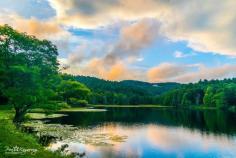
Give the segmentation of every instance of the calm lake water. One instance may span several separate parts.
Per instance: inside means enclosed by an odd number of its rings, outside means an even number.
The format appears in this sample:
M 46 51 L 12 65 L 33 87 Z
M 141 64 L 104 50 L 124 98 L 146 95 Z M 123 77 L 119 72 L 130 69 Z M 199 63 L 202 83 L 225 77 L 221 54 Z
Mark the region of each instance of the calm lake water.
M 236 158 L 236 114 L 213 110 L 203 111 L 199 111 L 152 108 L 107 108 L 107 111 L 103 112 L 68 112 L 66 117 L 50 119 L 50 123 L 59 123 L 67 125 L 72 125 L 79 128 L 72 135 L 71 133 L 70 139 L 64 139 L 58 140 L 49 146 L 50 150 L 55 150 L 66 144 L 68 145 L 67 150 L 70 152 L 79 152 L 81 157 L 96 158 L 165 158 L 163 157 L 172 158 Z

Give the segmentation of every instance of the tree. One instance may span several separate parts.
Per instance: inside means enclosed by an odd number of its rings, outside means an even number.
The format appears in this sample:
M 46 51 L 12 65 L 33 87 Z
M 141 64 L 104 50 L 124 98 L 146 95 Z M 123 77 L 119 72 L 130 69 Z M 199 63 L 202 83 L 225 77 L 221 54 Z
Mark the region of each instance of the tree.
M 223 108 L 227 106 L 227 104 L 226 95 L 224 91 L 222 91 L 220 92 L 215 94 L 213 99 L 214 99 L 215 104 L 217 108 Z
M 12 79 L 10 80 L 9 80 L 7 85 L 12 85 L 10 86 L 6 86 L 4 93 L 8 98 L 10 103 L 14 106 L 15 110 L 15 116 L 13 121 L 16 122 L 20 122 L 22 121 L 24 116 L 30 108 L 34 108 L 32 107 L 38 105 L 41 103 L 45 103 L 50 96 L 49 95 L 49 89 L 45 89 L 43 86 L 42 81 L 40 77 L 39 69 L 40 68 L 36 67 L 29 68 L 25 66 L 12 66 L 10 70 L 7 73 L 8 77 Z
M 71 105 L 80 104 L 80 103 L 84 105 L 85 103 L 86 102 L 82 101 L 87 99 L 90 92 L 90 90 L 84 85 L 76 81 L 68 80 L 63 80 L 58 87 L 59 96 L 61 96 L 63 100 L 64 101 Z
M 24 116 L 28 110 L 40 105 L 42 102 L 46 104 L 51 103 L 54 94 L 53 89 L 53 83 L 51 80 L 54 76 L 58 75 L 57 50 L 56 46 L 50 42 L 46 40 L 39 40 L 33 36 L 29 36 L 24 33 L 20 33 L 16 31 L 9 26 L 5 25 L 0 27 L 0 75 L 1 85 L 3 90 L 2 92 L 9 100 L 13 104 L 15 109 L 15 113 L 14 122 L 18 123 L 22 121 Z
M 203 102 L 205 106 L 215 106 L 215 100 L 213 98 L 215 94 L 215 90 L 214 87 L 210 86 L 208 86 L 205 93 L 203 100 Z

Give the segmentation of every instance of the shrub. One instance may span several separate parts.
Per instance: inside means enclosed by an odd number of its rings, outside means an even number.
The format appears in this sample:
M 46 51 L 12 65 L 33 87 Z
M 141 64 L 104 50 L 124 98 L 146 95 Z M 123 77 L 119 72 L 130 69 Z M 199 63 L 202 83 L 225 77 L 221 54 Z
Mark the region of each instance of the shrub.
M 70 98 L 69 100 L 69 104 L 74 107 L 77 107 L 79 106 L 82 107 L 80 106 L 84 107 L 88 105 L 88 102 L 85 100 L 80 100 L 76 98 Z

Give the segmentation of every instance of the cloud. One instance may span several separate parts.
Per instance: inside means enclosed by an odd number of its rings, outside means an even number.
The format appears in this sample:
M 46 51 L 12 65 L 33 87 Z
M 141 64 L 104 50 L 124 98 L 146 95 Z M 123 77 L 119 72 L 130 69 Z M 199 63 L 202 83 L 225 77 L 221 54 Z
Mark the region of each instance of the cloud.
M 125 26 L 121 29 L 120 34 L 120 36 L 118 40 L 113 46 L 110 52 L 107 53 L 104 59 L 104 60 L 109 64 L 115 63 L 117 60 L 135 58 L 140 58 L 140 51 L 145 48 L 149 46 L 157 39 L 159 32 L 159 25 L 160 25 L 156 20 L 152 19 L 143 19 L 143 20 L 130 24 L 132 25 Z
M 28 18 L 26 19 L 33 17 L 39 19 L 47 19 L 52 17 L 55 16 L 55 10 L 51 8 L 47 0 L 9 0 L 3 0 L 1 1 L 0 2 L 0 8 L 3 9 L 7 10 L 25 18 Z
M 183 0 L 182 3 L 177 3 L 177 1 L 172 1 L 171 5 L 171 9 L 176 15 L 169 21 L 165 24 L 165 28 L 162 28 L 165 30 L 166 36 L 174 41 L 186 41 L 190 47 L 197 51 L 208 53 L 213 53 L 231 56 L 236 56 L 236 41 L 233 36 L 235 33 L 236 20 L 236 16 L 234 13 L 234 8 L 236 5 L 236 1 L 230 0 L 224 1 L 217 0 L 213 2 L 220 5 L 212 5 L 212 0 L 201 0 L 197 1 L 191 0 L 187 1 Z
M 54 18 L 44 20 L 40 20 L 32 17 L 28 18 L 25 18 L 12 12 L 4 10 L 0 15 L 0 24 L 4 24 L 7 23 L 22 32 L 26 32 L 39 38 L 51 40 L 58 46 L 60 53 L 64 52 L 68 53 L 59 59 L 63 66 L 70 66 L 66 71 L 70 73 L 97 76 L 107 79 L 113 80 L 130 79 L 137 77 L 141 79 L 142 78 L 140 71 L 135 68 L 131 68 L 128 64 L 142 60 L 140 51 L 152 44 L 157 37 L 159 32 L 159 23 L 154 19 L 143 19 L 139 21 L 125 22 L 120 29 L 118 39 L 115 41 L 106 43 L 107 46 L 102 46 L 105 44 L 94 40 L 90 41 L 83 39 L 79 39 L 79 37 L 71 34 L 64 25 L 64 24 L 61 20 Z M 67 7 L 71 7 L 79 2 L 67 1 L 61 8 L 61 13 L 57 11 L 57 17 L 62 17 L 68 12 Z M 81 8 L 75 8 L 71 10 L 71 14 L 78 12 Z M 87 6 L 91 4 L 84 1 L 82 6 Z M 56 6 L 63 1 L 54 1 Z M 85 10 L 83 14 L 89 14 Z M 96 7 L 103 7 L 101 6 L 93 6 Z M 88 11 L 92 14 L 92 12 Z
M 34 18 L 26 19 L 14 13 L 6 11 L 7 10 L 1 10 L 0 19 L 0 24 L 2 25 L 7 24 L 11 26 L 14 26 L 14 28 L 22 32 L 26 32 L 31 35 L 37 36 L 39 38 L 50 38 L 59 36 L 64 35 L 64 36 L 68 34 L 63 28 L 61 28 L 59 24 L 52 20 L 45 21 L 41 21 Z
M 72 0 L 68 1 L 64 0 L 49 0 L 49 2 L 56 11 L 57 15 L 57 19 L 61 22 L 66 25 L 82 28 L 95 28 L 108 25 L 117 21 L 131 21 L 144 18 L 152 18 L 157 12 L 161 12 L 161 9 L 163 8 L 161 3 L 156 3 L 155 0 L 145 0 L 147 1 L 139 0 L 134 1 L 132 0 L 112 0 L 114 1 L 106 0 L 94 0 L 90 1 L 84 0 Z
M 111 80 L 132 79 L 138 77 L 141 81 L 146 76 L 142 77 L 141 72 L 143 70 L 138 70 L 129 66 L 130 63 L 138 62 L 142 60 L 141 53 L 140 55 L 141 50 L 149 46 L 155 41 L 158 36 L 159 23 L 152 19 L 144 19 L 140 21 L 127 24 L 121 28 L 119 36 L 117 40 L 113 43 L 106 43 L 106 46 L 96 47 L 91 50 L 91 43 L 94 45 L 99 45 L 91 42 L 89 42 L 81 45 L 68 55 L 68 60 L 67 64 L 71 67 L 66 71 L 75 74 L 79 74 L 97 76 L 102 78 Z
M 124 80 L 138 78 L 136 79 L 144 80 L 144 77 L 141 70 L 133 68 L 129 68 L 124 62 L 120 61 L 112 65 L 107 65 L 107 63 L 101 58 L 91 58 L 87 63 L 76 65 L 70 65 L 68 69 L 64 70 L 64 72 L 76 75 L 94 76 L 99 77 L 108 80 Z M 63 58 L 59 60 L 62 65 L 69 65 L 70 63 L 68 60 L 68 59 Z
M 184 58 L 192 56 L 195 56 L 197 54 L 195 53 L 190 53 L 186 54 L 188 53 L 184 53 L 180 51 L 175 51 L 174 53 L 174 57 L 179 58 Z
M 25 32 L 29 35 L 31 35 L 35 36 L 40 39 L 46 39 L 52 41 L 57 47 L 60 53 L 67 53 L 71 51 L 71 46 L 76 45 L 84 40 L 79 37 L 74 35 L 70 32 L 63 26 L 60 24 L 54 19 L 53 18 L 44 20 L 37 19 L 33 17 L 29 18 L 25 18 L 13 12 L 3 9 L 0 8 L 0 25 L 2 25 L 7 24 L 11 26 L 15 29 L 21 32 Z
M 62 1 L 48 0 L 57 13 L 57 20 L 62 24 L 79 28 L 96 28 L 110 25 L 115 22 L 120 21 L 129 21 L 133 24 L 122 27 L 117 42 L 103 52 L 103 57 L 99 57 L 105 70 L 114 65 L 121 62 L 128 67 L 128 61 L 135 61 L 140 58 L 140 51 L 151 44 L 158 36 L 165 36 L 172 41 L 186 41 L 189 47 L 202 52 L 209 52 L 232 56 L 236 56 L 236 41 L 233 36 L 235 32 L 234 29 L 236 16 L 234 12 L 235 1 L 229 1 L 225 2 L 219 1 L 220 6 L 212 5 L 211 0 L 203 1 L 186 0 L 178 1 L 162 1 L 146 0 L 148 1 L 139 0 L 135 1 L 131 0 L 101 1 L 102 0 L 93 1 L 93 3 L 82 0 Z M 230 66 L 225 66 L 225 73 L 220 73 L 221 68 L 213 68 L 184 65 L 180 65 L 164 63 L 147 71 L 147 78 L 151 81 L 178 81 L 183 82 L 196 81 L 200 79 L 211 79 L 215 77 L 220 78 L 230 76 Z M 182 58 L 194 55 L 195 54 L 186 54 L 182 52 L 175 52 L 175 57 Z M 209 71 L 213 71 L 208 75 L 202 74 Z M 79 60 L 83 57 L 79 56 Z M 105 74 L 103 73 L 95 73 L 98 74 Z
M 0 24 L 8 24 L 21 31 L 38 37 L 38 38 L 50 40 L 58 46 L 61 57 L 63 56 L 64 62 L 68 64 L 73 74 L 87 74 L 96 75 L 103 78 L 115 80 L 135 78 L 141 80 L 149 79 L 147 80 L 156 82 L 171 81 L 188 82 L 206 78 L 207 79 L 229 77 L 235 75 L 235 66 L 226 64 L 216 67 L 207 67 L 203 65 L 180 65 L 173 63 L 162 63 L 148 70 L 136 69 L 133 64 L 143 59 L 141 52 L 159 38 L 166 38 L 172 42 L 182 41 L 186 42 L 188 47 L 200 52 L 220 54 L 235 57 L 236 55 L 236 41 L 235 37 L 236 17 L 235 11 L 236 1 L 232 0 L 223 1 L 219 0 L 213 2 L 220 5 L 212 5 L 212 0 L 183 0 L 179 1 L 173 0 L 112 0 L 93 0 L 89 1 L 85 0 L 47 0 L 51 7 L 48 11 L 51 15 L 46 18 L 39 18 L 45 14 L 26 16 L 22 10 L 14 12 L 14 8 L 6 11 L 6 5 L 0 7 Z M 119 32 L 110 31 L 109 34 L 115 34 L 115 38 L 110 41 L 99 42 L 91 39 L 88 40 L 73 34 L 68 30 L 72 29 L 89 29 L 96 30 L 101 29 L 108 32 L 110 27 L 114 25 L 119 25 Z M 194 55 L 176 51 L 174 55 L 177 58 L 182 58 Z M 32 5 L 35 10 L 41 10 L 42 5 Z M 55 15 L 51 9 L 55 10 Z M 93 63 L 100 65 L 100 67 L 95 65 Z M 148 75 L 141 75 L 146 73 Z
M 176 77 L 176 81 L 185 82 L 185 83 L 190 82 L 196 82 L 200 80 L 201 79 L 207 79 L 209 80 L 214 79 L 218 79 L 231 78 L 235 76 L 236 76 L 236 65 L 232 65 L 226 64 L 225 65 L 217 66 L 219 67 L 214 67 L 210 68 L 203 65 L 199 66 L 197 71 L 195 72 L 190 72 L 185 74 L 181 76 Z
M 228 78 L 236 76 L 236 65 L 228 65 L 230 64 L 221 65 L 217 67 L 206 67 L 206 66 L 202 64 L 188 65 L 182 65 L 167 63 L 163 63 L 155 67 L 151 68 L 147 71 L 147 77 L 150 82 L 167 82 L 165 81 L 178 82 L 185 83 L 192 82 L 196 82 L 200 80 L 201 79 L 209 79 L 207 80 L 216 79 L 221 79 Z
M 72 0 L 68 1 L 64 0 L 49 0 L 51 6 L 55 9 L 57 14 L 56 19 L 61 23 L 68 26 L 73 26 L 79 28 L 96 28 L 109 25 L 118 21 L 137 21 L 144 18 L 153 18 L 162 23 L 161 29 L 163 34 L 172 41 L 186 41 L 190 47 L 197 51 L 218 53 L 223 55 L 236 56 L 236 41 L 235 37 L 236 15 L 235 13 L 236 1 L 232 0 L 223 1 L 221 0 L 215 0 L 214 3 L 220 5 L 212 5 L 212 0 L 183 0 L 179 1 L 173 0 L 166 1 L 160 0 L 116 0 L 112 1 L 106 0 L 95 0 L 91 1 L 81 0 Z
M 182 75 L 188 72 L 190 68 L 183 65 L 180 65 L 168 63 L 163 63 L 155 67 L 151 68 L 147 71 L 147 76 L 149 81 L 154 82 L 158 82 L 171 81 L 173 80 L 178 76 Z

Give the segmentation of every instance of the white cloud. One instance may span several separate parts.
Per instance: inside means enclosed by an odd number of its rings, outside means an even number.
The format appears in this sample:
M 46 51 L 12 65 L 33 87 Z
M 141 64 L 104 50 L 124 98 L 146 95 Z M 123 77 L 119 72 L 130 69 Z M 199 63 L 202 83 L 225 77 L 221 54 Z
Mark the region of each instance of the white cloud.
M 178 76 L 175 77 L 176 81 L 187 83 L 190 82 L 196 82 L 200 80 L 201 78 L 202 80 L 205 79 L 209 80 L 214 79 L 218 79 L 231 78 L 236 76 L 236 65 L 225 64 L 217 67 L 207 67 L 203 65 L 198 67 L 198 69 L 197 71 L 189 72 L 185 74 Z
M 184 58 L 196 55 L 197 54 L 192 52 L 187 54 L 188 53 L 184 53 L 180 51 L 175 51 L 174 53 L 174 57 L 179 58 Z
M 140 53 L 141 50 L 149 46 L 158 36 L 158 27 L 159 23 L 152 19 L 143 19 L 143 20 L 132 23 L 127 24 L 121 28 L 119 36 L 117 40 L 113 43 L 109 43 L 101 49 L 102 48 L 98 47 L 91 51 L 91 45 L 97 45 L 93 42 L 89 42 L 84 45 L 83 44 L 74 50 L 74 52 L 69 54 L 68 59 L 68 63 L 70 67 L 67 71 L 74 74 L 95 75 L 102 78 L 114 80 L 129 79 L 136 78 L 143 81 L 146 76 L 141 75 L 141 71 L 130 67 L 130 63 L 131 64 L 142 61 L 143 59 Z M 98 53 L 96 56 L 96 51 Z
M 145 18 L 155 18 L 163 24 L 161 28 L 163 34 L 165 34 L 170 40 L 177 41 L 182 40 L 187 41 L 188 46 L 198 51 L 218 53 L 223 55 L 236 56 L 236 41 L 235 36 L 236 16 L 235 12 L 236 2 L 235 0 L 229 0 L 225 1 L 219 0 L 183 0 L 179 1 L 173 0 L 166 1 L 146 0 L 117 0 L 113 1 L 105 0 L 95 0 L 91 1 L 83 0 L 72 0 L 68 1 L 64 0 L 48 0 L 57 13 L 57 20 L 63 24 L 80 28 L 95 28 L 108 25 L 118 21 L 136 21 Z
M 183 65 L 167 63 L 163 63 L 155 67 L 151 68 L 147 71 L 147 77 L 149 81 L 154 82 L 164 82 L 168 81 L 185 83 L 192 82 L 196 82 L 200 80 L 200 79 L 204 80 L 205 79 L 211 80 L 212 79 L 221 79 L 228 78 L 236 76 L 236 65 L 224 64 L 226 65 L 221 65 L 217 67 L 208 67 L 202 64 L 187 65 Z
M 149 46 L 158 38 L 159 34 L 159 29 L 160 25 L 156 20 L 152 19 L 143 19 L 141 20 L 136 22 L 128 25 L 121 28 L 119 37 L 117 42 L 113 44 L 113 46 L 110 51 L 105 54 L 104 60 L 109 64 L 113 64 L 117 61 L 122 60 L 131 60 L 135 59 L 140 58 L 140 54 L 141 50 Z
M 154 82 L 158 82 L 171 81 L 175 80 L 175 78 L 184 74 L 188 72 L 191 68 L 191 67 L 183 65 L 174 64 L 170 63 L 161 63 L 161 64 L 155 67 L 151 68 L 147 71 L 147 76 L 149 81 Z

